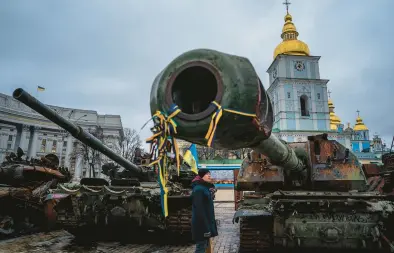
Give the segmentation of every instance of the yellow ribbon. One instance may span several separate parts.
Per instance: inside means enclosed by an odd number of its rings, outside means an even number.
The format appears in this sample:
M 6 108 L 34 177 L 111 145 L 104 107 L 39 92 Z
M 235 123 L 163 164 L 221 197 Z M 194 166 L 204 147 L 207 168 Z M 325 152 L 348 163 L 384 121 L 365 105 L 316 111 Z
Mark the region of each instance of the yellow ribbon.
M 152 148 L 155 142 L 156 144 L 155 150 L 157 153 L 157 157 L 149 166 L 158 166 L 159 181 L 162 191 L 162 201 L 163 213 L 166 218 L 168 215 L 168 209 L 167 198 L 168 190 L 166 186 L 167 182 L 167 178 L 166 177 L 168 173 L 167 168 L 167 155 L 166 144 L 169 137 L 172 141 L 171 145 L 175 154 L 177 167 L 178 177 L 180 172 L 180 158 L 178 145 L 173 135 L 177 133 L 177 125 L 173 118 L 182 111 L 177 106 L 173 106 L 170 111 L 172 111 L 169 116 L 159 111 L 158 111 L 151 117 L 155 120 L 156 119 L 154 128 L 158 131 L 152 136 L 145 141 L 151 142 Z M 205 137 L 208 147 L 211 147 L 214 136 L 219 122 L 223 114 L 223 111 L 254 118 L 258 123 L 256 114 L 246 113 L 228 109 L 223 109 L 221 105 L 215 101 L 211 103 L 218 108 L 212 116 L 208 131 Z
M 234 110 L 228 109 L 223 109 L 223 108 L 220 104 L 213 100 L 212 104 L 217 107 L 217 108 L 216 112 L 212 115 L 211 121 L 206 136 L 205 134 L 205 138 L 207 141 L 207 146 L 211 148 L 212 143 L 217 127 L 218 124 L 223 114 L 223 111 L 245 116 L 249 117 L 253 117 L 256 121 L 257 119 L 257 118 L 256 114 L 246 113 Z
M 160 122 L 155 126 L 160 130 L 152 136 L 145 141 L 147 142 L 151 142 L 156 139 L 158 147 L 157 148 L 159 155 L 156 160 L 152 162 L 149 166 L 152 166 L 156 164 L 166 155 L 165 148 L 166 141 L 169 136 L 172 140 L 172 145 L 174 150 L 177 167 L 178 173 L 179 176 L 180 165 L 180 161 L 179 150 L 178 145 L 175 138 L 173 137 L 173 133 L 177 134 L 177 124 L 173 119 L 177 114 L 181 112 L 181 110 L 175 106 L 172 113 L 168 116 L 164 115 L 162 112 L 158 111 L 153 115 L 153 118 L 157 118 Z M 172 134 L 170 126 L 172 127 L 173 132 Z
M 172 113 L 168 116 L 159 111 L 158 111 L 151 117 L 155 120 L 156 119 L 154 128 L 158 131 L 151 137 L 146 140 L 146 142 L 151 142 L 151 147 L 156 143 L 155 149 L 153 152 L 157 151 L 157 156 L 155 160 L 151 162 L 149 166 L 158 166 L 159 183 L 161 187 L 162 191 L 162 205 L 164 217 L 168 217 L 168 210 L 167 197 L 168 191 L 167 186 L 167 176 L 168 172 L 167 165 L 167 146 L 166 146 L 168 138 L 171 138 L 172 142 L 171 146 L 175 154 L 178 176 L 180 172 L 180 162 L 179 151 L 178 146 L 176 140 L 172 135 L 178 133 L 176 129 L 177 125 L 173 118 L 181 111 L 176 105 L 171 108 Z

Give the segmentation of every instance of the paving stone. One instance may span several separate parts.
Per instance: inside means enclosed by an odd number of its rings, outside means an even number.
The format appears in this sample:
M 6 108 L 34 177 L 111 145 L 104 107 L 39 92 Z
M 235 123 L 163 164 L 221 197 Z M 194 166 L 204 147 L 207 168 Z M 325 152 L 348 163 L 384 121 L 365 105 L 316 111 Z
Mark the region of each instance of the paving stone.
M 73 236 L 64 231 L 54 231 L 54 232 L 31 235 L 4 241 L 0 241 L 0 253 L 23 253 L 40 252 L 63 253 L 121 253 L 125 252 L 130 253 L 194 253 L 195 245 L 185 245 L 181 246 L 144 244 L 121 244 L 117 242 L 109 243 L 99 243 L 95 246 L 87 248 L 73 244 Z M 215 209 L 216 217 L 219 221 L 218 228 L 219 232 L 219 236 L 214 238 L 213 242 L 215 253 L 234 253 L 238 252 L 239 238 L 239 233 L 238 224 L 233 224 L 232 220 L 234 213 L 234 203 L 215 203 Z

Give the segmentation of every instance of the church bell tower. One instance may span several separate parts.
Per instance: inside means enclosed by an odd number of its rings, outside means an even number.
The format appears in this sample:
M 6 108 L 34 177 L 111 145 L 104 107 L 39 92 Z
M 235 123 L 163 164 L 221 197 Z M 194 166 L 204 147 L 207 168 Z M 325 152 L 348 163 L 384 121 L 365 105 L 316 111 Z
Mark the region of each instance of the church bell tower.
M 274 59 L 267 71 L 269 75 L 269 84 L 268 93 L 272 102 L 274 114 L 274 132 L 279 133 L 280 138 L 289 142 L 306 141 L 307 136 L 319 132 L 330 132 L 330 114 L 328 106 L 328 101 L 327 84 L 329 80 L 320 79 L 319 64 L 320 56 L 311 56 L 309 48 L 307 44 L 298 39 L 299 34 L 293 22 L 293 19 L 289 12 L 288 7 L 290 3 L 286 0 L 285 3 L 287 12 L 284 18 L 285 23 L 282 30 L 281 37 L 283 41 L 276 47 L 273 55 Z

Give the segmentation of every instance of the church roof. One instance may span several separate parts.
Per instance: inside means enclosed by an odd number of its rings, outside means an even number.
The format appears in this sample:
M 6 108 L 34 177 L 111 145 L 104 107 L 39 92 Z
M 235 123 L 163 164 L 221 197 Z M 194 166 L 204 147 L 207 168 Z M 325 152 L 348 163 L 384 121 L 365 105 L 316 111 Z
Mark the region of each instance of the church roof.
M 338 125 L 342 123 L 341 122 L 340 118 L 336 115 L 334 110 L 335 108 L 334 104 L 333 103 L 331 98 L 329 98 L 328 103 L 329 110 L 330 116 L 330 129 L 335 131 L 338 130 Z
M 361 117 L 358 114 L 357 120 L 356 118 L 356 123 L 353 129 L 355 130 L 353 131 L 367 131 L 368 129 L 366 125 L 364 123 Z M 359 111 L 357 112 L 359 113 Z
M 308 45 L 302 41 L 297 39 L 299 34 L 292 20 L 292 16 L 288 13 L 288 5 L 291 4 L 287 1 L 283 4 L 287 4 L 287 13 L 284 18 L 285 23 L 283 27 L 281 37 L 284 40 L 275 48 L 273 57 L 275 59 L 277 55 L 282 54 L 291 55 L 295 55 L 310 56 L 310 51 Z

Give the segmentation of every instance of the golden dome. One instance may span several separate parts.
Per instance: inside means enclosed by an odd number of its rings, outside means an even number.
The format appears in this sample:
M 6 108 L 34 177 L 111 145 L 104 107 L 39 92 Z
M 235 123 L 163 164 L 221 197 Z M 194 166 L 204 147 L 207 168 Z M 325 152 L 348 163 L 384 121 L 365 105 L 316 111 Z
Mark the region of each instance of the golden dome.
M 275 48 L 274 55 L 274 59 L 275 59 L 277 55 L 281 54 L 294 55 L 298 55 L 309 56 L 310 52 L 309 48 L 307 44 L 297 39 L 298 35 L 299 35 L 293 22 L 292 21 L 292 17 L 288 12 L 284 18 L 285 22 L 285 23 L 283 27 L 281 37 L 284 40 Z
M 338 130 L 338 125 L 341 124 L 341 121 L 339 117 L 335 114 L 334 109 L 335 107 L 331 99 L 328 100 L 328 104 L 330 115 L 330 129 L 336 131 Z
M 368 130 L 368 129 L 364 123 L 363 122 L 362 118 L 359 115 L 356 120 L 356 123 L 353 129 L 355 130 L 353 131 L 364 131 Z

